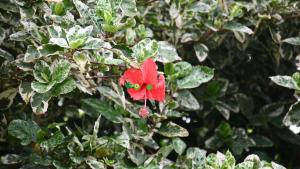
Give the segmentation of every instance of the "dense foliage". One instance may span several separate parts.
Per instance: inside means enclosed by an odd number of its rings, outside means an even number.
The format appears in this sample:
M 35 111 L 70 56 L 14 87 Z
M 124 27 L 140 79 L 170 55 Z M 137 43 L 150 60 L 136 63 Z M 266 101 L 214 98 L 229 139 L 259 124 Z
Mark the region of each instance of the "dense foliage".
M 115 168 L 164 169 L 222 169 L 279 169 L 299 167 L 300 137 L 296 131 L 300 124 L 300 102 L 298 101 L 300 88 L 299 58 L 300 34 L 300 2 L 294 0 L 157 0 L 0 0 L 0 140 L 0 168 L 14 168 L 31 169 L 35 168 L 80 169 L 88 168 L 95 169 Z M 133 100 L 118 80 L 128 68 L 139 68 L 149 57 L 157 62 L 159 75 L 164 75 L 166 83 L 165 101 L 161 102 L 147 100 L 147 109 L 150 113 L 148 118 L 142 118 L 137 114 L 145 102 Z

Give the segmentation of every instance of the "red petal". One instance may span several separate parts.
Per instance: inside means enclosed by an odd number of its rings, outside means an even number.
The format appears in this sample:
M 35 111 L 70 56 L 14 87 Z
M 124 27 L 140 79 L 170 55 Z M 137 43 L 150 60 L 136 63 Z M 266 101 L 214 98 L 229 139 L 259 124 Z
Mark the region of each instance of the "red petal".
M 120 84 L 123 85 L 124 85 L 126 81 L 127 81 L 133 84 L 137 84 L 142 85 L 143 83 L 143 78 L 142 71 L 138 69 L 135 69 L 131 68 L 125 71 L 123 76 L 120 79 Z
M 149 84 L 156 85 L 157 83 L 157 66 L 155 62 L 151 59 L 150 58 L 146 60 L 141 67 L 141 69 L 143 77 L 143 81 L 145 84 Z
M 133 99 L 134 100 L 143 100 L 145 99 L 146 89 L 145 87 L 140 88 L 142 89 L 136 90 L 132 88 L 128 89 L 127 91 Z
M 165 97 L 165 79 L 163 75 L 160 75 L 158 81 L 157 85 L 154 86 L 152 90 L 147 90 L 147 99 L 149 99 L 159 101 L 164 101 Z

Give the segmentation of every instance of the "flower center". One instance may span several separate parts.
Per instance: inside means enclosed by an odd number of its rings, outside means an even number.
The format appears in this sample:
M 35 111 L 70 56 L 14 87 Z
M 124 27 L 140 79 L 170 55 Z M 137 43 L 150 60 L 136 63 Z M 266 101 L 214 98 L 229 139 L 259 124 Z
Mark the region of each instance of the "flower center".
M 134 84 L 133 87 L 133 89 L 138 90 L 140 89 L 140 85 L 138 84 Z
M 146 86 L 147 91 L 148 90 L 152 90 L 153 86 L 150 84 Z

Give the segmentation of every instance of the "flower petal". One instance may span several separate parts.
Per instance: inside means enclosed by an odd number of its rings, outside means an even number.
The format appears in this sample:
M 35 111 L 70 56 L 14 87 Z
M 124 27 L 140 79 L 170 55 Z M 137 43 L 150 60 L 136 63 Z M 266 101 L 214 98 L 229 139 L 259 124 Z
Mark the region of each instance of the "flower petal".
M 147 99 L 159 101 L 164 101 L 165 97 L 165 79 L 163 75 L 160 75 L 158 79 L 158 81 L 157 85 L 154 86 L 152 90 L 147 90 Z
M 142 85 L 143 83 L 143 78 L 142 71 L 139 69 L 135 69 L 131 68 L 125 71 L 123 76 L 120 79 L 120 84 L 123 85 L 126 83 L 124 82 L 129 82 L 133 84 L 137 84 Z
M 145 99 L 146 89 L 145 87 L 140 88 L 142 89 L 136 90 L 132 88 L 130 88 L 126 91 L 129 93 L 133 100 L 143 100 Z
M 158 81 L 157 80 L 157 74 L 158 76 L 157 67 L 156 63 L 153 60 L 149 58 L 150 59 L 148 59 L 142 64 L 141 69 L 143 77 L 143 81 L 145 84 L 149 84 L 156 85 Z

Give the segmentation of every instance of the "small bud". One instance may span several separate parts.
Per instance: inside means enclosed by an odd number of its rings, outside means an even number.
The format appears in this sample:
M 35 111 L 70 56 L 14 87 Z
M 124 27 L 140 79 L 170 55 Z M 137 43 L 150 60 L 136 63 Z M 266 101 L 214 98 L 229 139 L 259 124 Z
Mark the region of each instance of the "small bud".
M 146 107 L 142 107 L 139 111 L 139 116 L 142 118 L 147 118 L 149 116 L 149 112 Z

